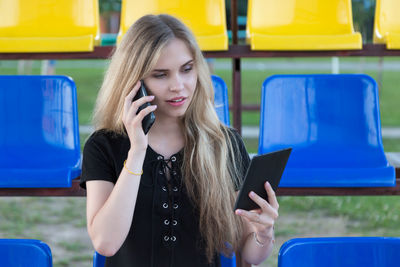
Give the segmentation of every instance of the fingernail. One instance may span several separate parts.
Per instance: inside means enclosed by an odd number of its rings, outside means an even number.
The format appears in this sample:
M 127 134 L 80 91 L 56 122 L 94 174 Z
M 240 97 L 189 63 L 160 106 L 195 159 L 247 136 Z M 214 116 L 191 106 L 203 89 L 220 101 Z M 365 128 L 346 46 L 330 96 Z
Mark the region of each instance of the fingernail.
M 238 215 L 242 214 L 242 211 L 238 209 L 236 210 L 236 214 L 238 214 Z
M 155 97 L 156 96 L 153 95 L 149 96 L 151 99 L 154 99 Z
M 157 107 L 157 105 L 153 105 L 153 109 L 156 109 Z
M 251 195 L 252 197 L 256 195 L 255 194 L 252 190 L 250 193 L 250 197 Z

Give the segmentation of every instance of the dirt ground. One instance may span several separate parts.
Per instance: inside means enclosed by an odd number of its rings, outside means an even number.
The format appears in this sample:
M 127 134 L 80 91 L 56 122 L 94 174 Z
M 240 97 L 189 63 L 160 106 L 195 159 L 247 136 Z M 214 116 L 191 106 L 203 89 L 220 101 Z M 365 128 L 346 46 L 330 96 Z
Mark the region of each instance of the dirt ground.
M 52 250 L 54 267 L 87 267 L 92 266 L 93 249 L 86 230 L 85 207 L 85 198 L 66 198 L 62 197 L 58 198 L 14 198 L 2 198 L 3 203 L 0 215 L 0 219 L 3 223 L 0 234 L 2 238 L 28 238 L 39 239 L 47 243 Z M 281 213 L 276 225 L 276 243 L 273 254 L 271 257 L 259 266 L 266 267 L 277 266 L 277 259 L 280 246 L 289 239 L 297 237 L 318 236 L 346 236 L 351 235 L 346 228 L 347 223 L 346 219 L 339 217 L 324 217 L 314 213 L 309 214 L 297 212 L 288 214 Z

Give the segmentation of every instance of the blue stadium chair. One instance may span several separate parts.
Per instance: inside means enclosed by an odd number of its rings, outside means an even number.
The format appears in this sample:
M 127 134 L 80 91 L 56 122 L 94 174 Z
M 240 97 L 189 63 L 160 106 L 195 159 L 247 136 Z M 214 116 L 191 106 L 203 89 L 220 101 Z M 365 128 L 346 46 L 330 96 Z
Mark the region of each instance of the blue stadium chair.
M 49 267 L 53 266 L 52 263 L 52 254 L 50 249 L 48 245 L 39 240 L 23 239 L 0 239 L 0 266 L 5 267 Z
M 393 167 L 389 166 L 383 150 L 381 132 L 377 83 L 370 77 L 362 74 L 317 75 L 275 75 L 268 78 L 264 81 L 262 91 L 259 144 L 258 153 L 261 154 L 287 147 L 293 148 L 280 184 L 281 187 L 366 187 L 395 186 L 395 172 Z
M 233 257 L 227 257 L 222 254 L 220 254 L 221 267 L 236 267 L 236 258 L 234 253 L 232 256 Z
M 12 188 L 17 187 L 71 187 L 71 180 L 80 175 L 80 160 L 81 162 L 76 89 L 74 82 L 69 77 L 61 76 L 16 76 L 0 76 L 0 187 Z
M 221 263 L 221 267 L 236 267 L 236 259 L 234 255 L 233 256 L 232 258 L 225 257 L 225 256 L 221 254 L 220 257 Z M 93 258 L 93 267 L 104 267 L 105 263 L 105 256 L 103 256 L 95 252 Z
M 400 249 L 400 238 L 370 237 L 333 237 L 329 238 L 304 238 L 292 239 L 288 241 L 281 246 L 278 258 L 278 267 L 321 267 L 319 266 L 330 267 L 392 267 L 399 266 L 398 256 Z
M 214 106 L 218 116 L 221 122 L 228 126 L 230 126 L 229 114 L 229 110 L 228 91 L 227 86 L 223 79 L 215 75 L 212 75 L 212 81 L 214 89 Z
M 96 252 L 95 252 L 93 256 L 93 267 L 104 267 L 105 265 L 105 256 L 102 255 Z

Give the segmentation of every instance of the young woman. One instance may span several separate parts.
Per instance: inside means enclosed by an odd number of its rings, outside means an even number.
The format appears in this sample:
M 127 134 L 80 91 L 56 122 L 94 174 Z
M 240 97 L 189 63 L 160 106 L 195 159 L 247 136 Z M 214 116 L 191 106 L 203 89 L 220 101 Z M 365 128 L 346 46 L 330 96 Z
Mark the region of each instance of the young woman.
M 192 34 L 179 20 L 167 15 L 149 15 L 141 18 L 130 28 L 117 48 L 112 58 L 97 100 L 94 116 L 95 132 L 89 137 L 84 148 L 81 184 L 87 191 L 87 225 L 89 234 L 96 251 L 106 256 L 106 266 L 220 266 L 219 253 L 239 252 L 244 260 L 252 264 L 259 264 L 270 254 L 273 243 L 273 225 L 278 216 L 278 202 L 272 189 L 267 183 L 265 187 L 269 197 L 269 203 L 255 194 L 249 195 L 261 208 L 251 212 L 240 210 L 232 211 L 236 195 L 249 162 L 248 154 L 238 133 L 220 123 L 213 107 L 213 89 L 207 65 Z M 155 112 L 156 120 L 146 136 L 142 130 L 142 119 L 151 112 Z M 142 80 L 146 86 L 149 96 L 133 101 Z M 151 105 L 137 113 L 139 107 L 147 102 Z

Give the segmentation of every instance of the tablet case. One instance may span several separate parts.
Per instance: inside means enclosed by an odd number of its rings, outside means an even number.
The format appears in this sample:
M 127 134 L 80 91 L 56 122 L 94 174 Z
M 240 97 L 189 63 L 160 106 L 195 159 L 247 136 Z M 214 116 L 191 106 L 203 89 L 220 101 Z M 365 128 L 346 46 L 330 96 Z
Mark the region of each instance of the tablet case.
M 250 191 L 254 191 L 258 195 L 268 201 L 267 193 L 264 185 L 267 180 L 270 183 L 274 192 L 278 188 L 280 180 L 292 149 L 287 147 L 286 149 L 271 152 L 261 155 L 254 156 L 251 161 L 245 176 L 245 179 L 239 192 L 234 208 L 234 210 L 238 209 L 249 210 L 258 209 L 260 208 L 249 196 Z

